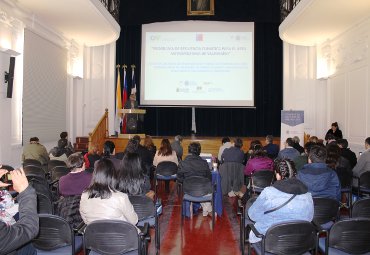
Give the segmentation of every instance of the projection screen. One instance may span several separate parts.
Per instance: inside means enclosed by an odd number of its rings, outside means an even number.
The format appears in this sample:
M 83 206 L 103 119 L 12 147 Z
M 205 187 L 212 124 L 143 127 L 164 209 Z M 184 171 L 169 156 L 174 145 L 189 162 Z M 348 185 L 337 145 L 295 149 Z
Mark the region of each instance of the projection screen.
M 146 24 L 142 26 L 141 77 L 140 104 L 144 106 L 199 106 L 222 107 L 254 107 L 254 23 L 249 22 L 180 21 L 182 22 L 169 22 Z

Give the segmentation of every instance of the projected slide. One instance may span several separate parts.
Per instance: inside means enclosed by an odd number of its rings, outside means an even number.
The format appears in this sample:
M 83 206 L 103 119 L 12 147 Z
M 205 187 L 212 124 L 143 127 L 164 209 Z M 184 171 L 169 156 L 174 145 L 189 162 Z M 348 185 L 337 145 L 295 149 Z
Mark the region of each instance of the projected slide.
M 143 25 L 142 46 L 141 105 L 161 105 L 228 106 L 241 107 L 254 106 L 253 52 L 253 23 L 207 22 L 186 21 L 188 22 L 178 22 L 158 23 L 162 26 L 155 28 L 155 24 Z M 162 27 L 166 23 L 168 27 Z

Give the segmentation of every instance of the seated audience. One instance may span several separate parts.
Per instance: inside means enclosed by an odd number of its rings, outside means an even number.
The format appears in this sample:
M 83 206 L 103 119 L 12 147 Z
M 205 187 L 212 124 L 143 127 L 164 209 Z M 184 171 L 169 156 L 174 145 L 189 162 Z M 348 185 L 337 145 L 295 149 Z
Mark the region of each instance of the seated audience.
M 97 161 L 102 157 L 99 154 L 99 149 L 96 145 L 92 145 L 92 147 L 91 151 L 90 151 L 84 155 L 85 168 L 87 169 L 89 168 L 93 168 L 94 165 L 96 161 Z
M 341 156 L 342 156 L 347 159 L 350 163 L 351 167 L 351 170 L 357 163 L 357 158 L 355 153 L 349 148 L 348 147 L 348 143 L 347 139 L 339 139 L 338 138 L 337 143 L 341 150 Z
M 49 159 L 52 160 L 56 160 L 66 162 L 68 158 L 66 154 L 61 151 L 63 150 L 59 149 L 61 148 L 55 147 L 51 149 L 49 153 Z
M 257 140 L 252 140 L 250 144 L 250 146 L 248 150 L 245 154 L 244 156 L 244 160 L 243 164 L 246 165 L 247 161 L 251 158 L 254 152 L 254 149 L 257 144 L 261 146 L 262 146 L 262 145 L 261 141 Z
M 230 143 L 230 138 L 228 137 L 223 137 L 222 140 L 222 144 L 219 149 L 218 155 L 218 159 L 220 163 L 222 160 L 222 155 L 225 149 L 229 148 L 233 146 L 231 142 Z
M 244 153 L 242 149 L 243 145 L 243 143 L 242 139 L 238 138 L 235 138 L 234 141 L 234 146 L 227 148 L 226 148 L 222 154 L 221 159 L 222 157 L 222 162 L 235 162 L 240 163 L 242 164 L 244 160 Z
M 149 177 L 144 174 L 144 170 L 141 163 L 139 154 L 127 152 L 122 160 L 120 168 L 118 172 L 118 179 L 119 181 L 117 186 L 117 190 L 118 190 L 129 195 L 146 195 L 153 200 L 154 192 L 150 190 L 151 187 Z
M 279 152 L 279 146 L 273 143 L 273 136 L 271 135 L 267 135 L 265 140 L 266 144 L 263 148 L 267 153 L 267 154 L 271 159 L 275 159 L 277 156 Z
M 144 169 L 146 174 L 149 174 L 151 166 L 153 165 L 153 162 L 151 153 L 147 148 L 140 144 L 141 140 L 140 136 L 138 135 L 136 135 L 132 138 L 135 139 L 137 141 L 138 145 L 136 152 L 140 157 L 140 159 L 145 169 Z
M 309 142 L 311 142 L 317 144 L 319 143 L 319 140 L 317 136 L 310 136 L 309 138 Z
M 330 168 L 326 165 L 327 151 L 325 147 L 321 146 L 313 146 L 310 151 L 308 157 L 308 162 L 298 173 L 297 178 L 303 182 L 307 186 L 309 191 L 313 197 L 326 197 L 335 199 L 340 200 L 341 196 L 341 188 L 339 180 L 337 175 L 335 171 Z
M 49 156 L 45 147 L 39 143 L 39 138 L 37 137 L 34 137 L 30 138 L 30 143 L 24 146 L 23 149 L 22 158 L 22 162 L 26 159 L 31 159 L 38 160 L 41 164 L 42 165 L 47 165 L 47 164 L 49 160 Z
M 127 221 L 135 226 L 138 221 L 138 217 L 129 199 L 127 194 L 117 191 L 116 188 L 118 181 L 117 173 L 111 160 L 104 158 L 96 162 L 91 184 L 82 194 L 80 204 L 80 211 L 83 221 L 88 224 L 96 220 L 110 219 Z
M 151 158 L 151 162 L 153 162 L 155 154 L 156 154 L 157 149 L 153 142 L 152 137 L 150 135 L 146 135 L 144 141 L 144 147 L 150 152 Z
M 67 157 L 71 155 L 74 151 L 72 144 L 68 141 L 68 133 L 66 132 L 61 132 L 60 137 L 59 141 L 58 139 L 58 143 L 57 147 L 61 149 L 63 154 L 66 154 Z
M 343 138 L 342 131 L 340 130 L 337 122 L 335 122 L 331 124 L 331 129 L 328 130 L 326 134 L 325 139 L 327 142 L 330 138 L 330 134 L 331 135 L 333 136 L 335 140 L 340 139 L 342 139 Z
M 305 165 L 308 163 L 308 155 L 311 148 L 317 144 L 309 141 L 304 146 L 304 153 L 298 156 L 293 160 L 297 171 L 299 172 L 303 167 Z
M 179 164 L 177 155 L 175 150 L 173 150 L 170 143 L 168 139 L 162 139 L 160 148 L 159 149 L 156 153 L 153 161 L 153 165 L 156 166 L 161 162 L 166 161 L 170 161 L 176 163 L 177 166 Z
M 267 154 L 264 150 L 261 145 L 257 144 L 254 147 L 252 156 L 251 157 L 248 161 L 244 170 L 244 174 L 248 176 L 249 176 L 253 173 L 262 170 L 273 170 L 273 160 L 267 156 Z
M 117 159 L 115 156 L 115 144 L 111 141 L 106 141 L 103 146 L 103 153 L 102 157 L 105 158 L 109 159 L 113 164 L 116 170 L 117 168 L 117 171 L 120 167 L 120 164 L 121 160 Z M 97 160 L 94 164 L 94 169 L 97 162 L 98 162 Z
M 92 178 L 92 174 L 86 171 L 85 170 L 85 165 L 83 157 L 81 153 L 77 152 L 69 156 L 67 161 L 67 165 L 70 169 L 70 173 L 64 176 L 60 177 L 59 182 L 59 192 L 62 196 L 66 196 L 81 195 L 85 189 L 89 186 Z
M 280 159 L 287 158 L 293 161 L 296 157 L 300 155 L 300 154 L 294 147 L 293 149 L 294 142 L 292 138 L 287 138 L 285 144 L 285 148 L 279 152 L 278 157 Z
M 277 181 L 271 186 L 264 189 L 253 204 L 248 211 L 249 218 L 255 222 L 254 226 L 261 234 L 265 234 L 270 227 L 276 224 L 294 220 L 312 221 L 314 212 L 314 209 L 312 197 L 304 183 L 294 177 L 296 172 L 293 162 L 289 159 L 276 159 L 274 163 L 274 168 Z M 252 230 L 249 235 L 249 242 L 254 243 L 261 241 L 261 239 L 255 236 Z
M 359 158 L 357 163 L 353 169 L 353 175 L 359 177 L 365 172 L 370 171 L 370 137 L 367 137 L 365 140 L 365 150 L 361 155 Z M 357 180 L 354 180 L 354 186 L 357 187 Z
M 36 250 L 33 247 L 29 242 L 38 234 L 39 228 L 39 218 L 37 212 L 37 199 L 35 191 L 28 183 L 28 181 L 23 170 L 16 170 L 10 171 L 10 177 L 11 175 L 14 190 L 19 193 L 17 198 L 19 205 L 19 219 L 16 223 L 9 225 L 0 220 L 0 254 L 16 254 L 20 255 L 37 254 Z M 1 169 L 3 165 L 0 165 L 0 178 L 9 172 L 5 169 Z M 0 187 L 2 188 L 10 185 L 0 181 Z
M 171 149 L 175 151 L 179 161 L 181 161 L 183 156 L 183 150 L 182 143 L 183 137 L 180 135 L 176 135 L 178 136 L 175 136 L 174 140 L 171 144 Z
M 200 157 L 201 150 L 201 146 L 199 142 L 191 142 L 188 147 L 188 154 L 184 160 L 180 162 L 178 171 L 177 176 L 178 181 L 181 183 L 187 178 L 194 176 L 200 176 L 208 178 L 210 181 L 212 178 L 211 172 L 209 166 L 206 160 L 205 160 Z M 210 201 L 205 203 L 201 203 L 203 210 L 203 216 L 207 216 L 208 214 L 212 212 L 212 207 Z
M 300 144 L 300 138 L 297 136 L 295 136 L 292 138 L 294 143 L 293 144 L 293 148 L 295 148 L 300 154 L 304 153 L 304 149 Z

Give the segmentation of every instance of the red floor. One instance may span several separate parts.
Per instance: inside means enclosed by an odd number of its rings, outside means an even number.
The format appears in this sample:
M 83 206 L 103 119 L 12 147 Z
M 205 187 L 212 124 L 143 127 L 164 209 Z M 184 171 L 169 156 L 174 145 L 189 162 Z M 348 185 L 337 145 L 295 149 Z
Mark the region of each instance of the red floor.
M 211 227 L 212 221 L 211 216 L 203 217 L 201 211 L 191 219 L 185 218 L 182 227 L 181 224 L 181 203 L 175 191 L 175 187 L 171 185 L 171 195 L 164 194 L 164 190 L 162 187 L 159 192 L 159 196 L 162 200 L 163 208 L 163 214 L 160 219 L 160 226 L 162 229 L 161 244 L 160 255 L 172 254 L 170 255 L 179 254 L 185 255 L 202 254 L 217 254 L 221 255 L 225 254 L 240 254 L 237 237 L 233 231 L 229 219 L 224 207 L 224 212 L 222 217 L 217 217 L 214 232 Z M 154 232 L 153 232 L 148 254 L 155 254 L 154 241 Z M 235 219 L 234 225 L 238 224 Z M 171 211 L 170 215 L 165 214 Z

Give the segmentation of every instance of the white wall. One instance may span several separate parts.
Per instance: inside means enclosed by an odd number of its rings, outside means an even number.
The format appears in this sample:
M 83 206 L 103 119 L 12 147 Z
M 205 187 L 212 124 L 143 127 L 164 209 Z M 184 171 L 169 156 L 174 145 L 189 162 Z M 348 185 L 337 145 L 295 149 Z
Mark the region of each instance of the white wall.
M 25 12 L 18 17 L 20 11 L 7 7 L 0 1 L 0 11 L 2 15 L 2 19 L 0 19 L 0 50 L 4 47 L 3 43 L 4 39 L 3 33 L 10 36 L 10 41 L 5 46 L 17 51 L 16 39 L 21 35 L 26 27 L 50 42 L 65 48 L 68 52 L 68 65 L 66 69 L 67 80 L 65 85 L 67 90 L 66 95 L 66 117 L 65 130 L 69 132 L 69 137 L 73 143 L 76 136 L 87 136 L 93 129 L 98 121 L 102 116 L 107 107 L 109 111 L 109 131 L 113 134 L 114 126 L 115 71 L 115 42 L 108 45 L 96 47 L 87 47 L 77 43 L 73 40 L 68 40 L 45 24 L 28 23 L 28 21 L 32 21 L 32 17 L 25 17 Z M 0 164 L 8 164 L 17 167 L 21 165 L 20 159 L 22 151 L 21 136 L 16 139 L 14 136 L 14 117 L 20 114 L 22 110 L 17 109 L 14 105 L 14 99 L 6 99 L 3 78 L 0 77 L 0 124 Z M 0 74 L 9 68 L 9 54 L 0 51 Z M 68 74 L 69 68 L 77 63 L 83 64 L 83 76 L 80 71 L 76 74 L 83 77 L 73 77 L 74 74 Z M 43 145 L 49 150 L 56 144 L 59 134 L 55 134 L 55 142 L 50 142 Z M 17 57 L 16 63 L 24 63 L 22 54 Z M 23 78 L 23 70 L 16 75 L 16 79 Z M 40 71 L 36 75 L 43 76 L 42 71 Z M 24 22 L 20 24 L 18 18 Z M 21 54 L 23 51 L 23 43 L 21 49 Z M 20 86 L 23 87 L 23 79 Z
M 370 136 L 370 83 L 369 79 L 370 63 L 369 49 L 370 41 L 370 18 L 341 35 L 318 46 L 319 58 L 325 58 L 327 62 L 329 78 L 328 79 L 328 98 L 329 102 L 328 117 L 329 122 L 337 121 L 345 136 L 348 140 L 352 149 L 357 152 L 364 150 L 364 140 Z
M 327 88 L 326 81 L 316 79 L 316 47 L 311 47 L 297 46 L 286 43 L 283 44 L 283 58 L 284 62 L 283 71 L 283 110 L 304 110 L 304 121 L 305 119 L 304 129 L 307 134 L 314 135 L 323 139 L 328 128 L 327 121 L 327 104 L 326 100 L 327 94 Z
M 314 47 L 295 46 L 284 42 L 284 109 L 305 110 L 305 132 L 323 139 L 331 123 L 337 121 L 344 137 L 348 140 L 351 149 L 357 153 L 364 150 L 364 140 L 370 136 L 370 83 L 369 79 L 370 63 L 369 49 L 370 41 L 370 19 L 357 25 L 335 38 Z M 317 73 L 323 78 L 317 80 Z

